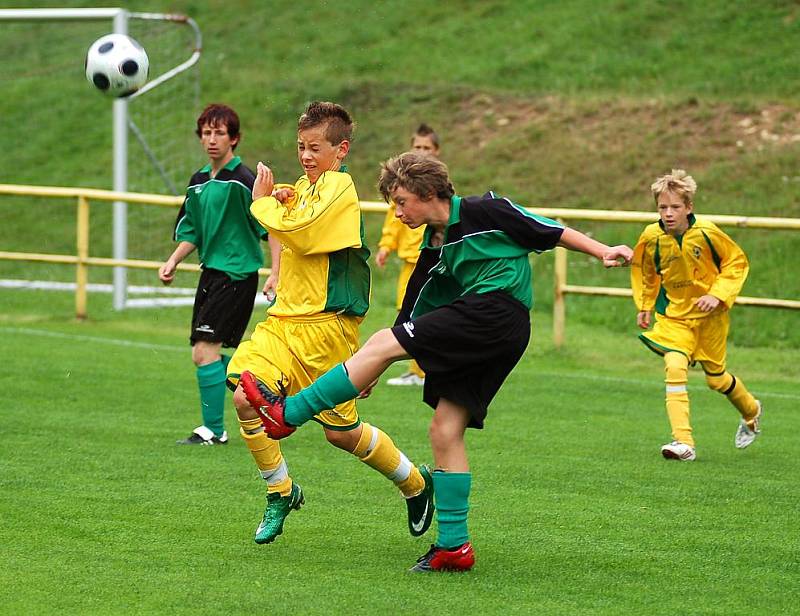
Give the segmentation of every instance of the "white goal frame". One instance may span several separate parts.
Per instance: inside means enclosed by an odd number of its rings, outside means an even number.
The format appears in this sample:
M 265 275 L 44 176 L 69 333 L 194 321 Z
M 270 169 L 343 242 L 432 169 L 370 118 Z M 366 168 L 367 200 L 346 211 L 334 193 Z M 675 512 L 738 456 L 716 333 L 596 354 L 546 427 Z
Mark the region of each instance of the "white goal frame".
M 18 21 L 111 20 L 114 33 L 128 34 L 128 23 L 131 18 L 137 19 L 171 21 L 187 25 L 193 30 L 195 41 L 194 50 L 187 60 L 151 80 L 130 97 L 114 99 L 112 118 L 113 150 L 113 191 L 127 192 L 128 182 L 128 129 L 136 130 L 130 119 L 128 111 L 128 101 L 144 94 L 195 65 L 199 60 L 202 49 L 202 37 L 197 23 L 186 15 L 130 12 L 122 8 L 96 8 L 42 9 L 0 9 L 0 21 Z M 127 202 L 116 200 L 113 204 L 113 258 L 126 260 L 128 251 Z M 113 273 L 113 306 L 115 310 L 124 310 L 127 298 L 127 268 L 115 267 Z

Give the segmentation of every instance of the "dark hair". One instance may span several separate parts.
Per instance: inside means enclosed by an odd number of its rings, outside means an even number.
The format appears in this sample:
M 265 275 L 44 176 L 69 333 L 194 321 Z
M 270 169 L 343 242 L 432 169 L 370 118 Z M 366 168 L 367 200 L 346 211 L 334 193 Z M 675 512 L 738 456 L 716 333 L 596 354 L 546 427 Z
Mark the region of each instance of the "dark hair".
M 326 139 L 333 145 L 337 145 L 346 140 L 351 141 L 354 128 L 354 123 L 349 113 L 341 106 L 335 103 L 329 102 L 314 101 L 309 104 L 298 120 L 298 131 L 307 129 L 326 124 L 324 134 Z
M 233 150 L 238 145 L 238 141 L 240 137 L 240 127 L 239 118 L 236 112 L 231 108 L 223 104 L 214 103 L 208 105 L 202 112 L 197 120 L 197 124 L 196 133 L 198 137 L 202 137 L 202 130 L 203 126 L 208 125 L 212 127 L 218 127 L 224 125 L 231 140 L 236 139 L 232 147 Z
M 456 193 L 450 180 L 448 167 L 436 158 L 411 151 L 392 158 L 382 163 L 378 187 L 386 202 L 390 200 L 391 192 L 397 188 L 402 188 L 425 200 L 433 196 L 443 199 L 449 199 Z
M 440 143 L 439 138 L 436 132 L 428 125 L 424 123 L 421 123 L 416 130 L 412 138 L 412 146 L 413 144 L 413 138 L 418 136 L 421 137 L 428 137 L 437 149 L 440 147 Z

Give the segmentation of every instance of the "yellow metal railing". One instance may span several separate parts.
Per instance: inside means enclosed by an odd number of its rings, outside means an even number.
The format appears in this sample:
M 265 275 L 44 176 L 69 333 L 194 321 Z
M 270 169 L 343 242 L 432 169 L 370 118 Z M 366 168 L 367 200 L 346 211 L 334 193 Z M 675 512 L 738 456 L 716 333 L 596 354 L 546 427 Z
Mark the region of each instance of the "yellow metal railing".
M 113 202 L 118 201 L 172 207 L 178 207 L 183 201 L 183 197 L 82 188 L 48 187 L 0 184 L 0 194 L 21 196 L 77 199 L 77 255 L 29 253 L 0 251 L 0 260 L 29 261 L 71 264 L 76 265 L 76 315 L 80 320 L 87 316 L 88 267 L 92 266 L 111 267 L 119 266 L 142 269 L 157 269 L 163 264 L 158 261 L 89 257 L 89 200 Z M 555 251 L 554 278 L 553 333 L 555 346 L 562 346 L 564 339 L 566 304 L 566 294 L 631 297 L 632 291 L 628 288 L 567 285 L 567 250 L 559 247 Z M 531 212 L 563 221 L 576 220 L 633 223 L 650 223 L 654 221 L 655 212 L 588 210 L 561 208 L 528 208 Z M 746 217 L 708 214 L 705 218 L 721 226 L 769 229 L 800 230 L 800 219 L 790 218 Z M 770 298 L 738 297 L 736 303 L 744 305 L 796 310 L 800 309 L 800 301 Z M 364 212 L 386 213 L 386 203 L 365 201 L 360 204 Z M 200 268 L 195 264 L 179 264 L 179 270 L 196 271 Z M 263 267 L 258 273 L 266 276 L 270 270 Z
M 602 287 L 571 285 L 567 284 L 567 249 L 558 246 L 555 250 L 554 277 L 553 331 L 553 340 L 556 347 L 562 347 L 564 340 L 566 309 L 566 294 L 574 294 L 602 296 L 632 297 L 631 288 Z M 652 223 L 656 214 L 652 212 L 611 211 L 545 208 L 531 208 L 534 213 L 562 220 L 586 220 L 610 222 L 641 223 Z M 709 220 L 722 227 L 729 226 L 749 228 L 795 230 L 800 231 L 800 219 L 790 218 L 746 217 L 723 215 L 704 215 L 703 218 Z M 800 310 L 800 301 L 784 299 L 747 297 L 741 296 L 736 299 L 736 304 L 795 310 Z
M 137 269 L 158 269 L 163 262 L 134 259 L 118 259 L 89 256 L 89 240 L 90 200 L 112 202 L 117 201 L 170 207 L 175 208 L 182 204 L 184 197 L 178 197 L 144 193 L 122 192 L 85 188 L 28 186 L 20 185 L 0 184 L 0 195 L 10 195 L 53 198 L 77 198 L 76 239 L 76 255 L 0 251 L 0 260 L 70 264 L 76 266 L 76 283 L 75 300 L 76 318 L 85 320 L 87 313 L 88 270 L 90 266 L 111 267 L 127 267 Z M 179 271 L 197 271 L 201 268 L 197 264 L 183 263 L 178 266 Z M 262 267 L 258 274 L 268 275 L 271 270 Z

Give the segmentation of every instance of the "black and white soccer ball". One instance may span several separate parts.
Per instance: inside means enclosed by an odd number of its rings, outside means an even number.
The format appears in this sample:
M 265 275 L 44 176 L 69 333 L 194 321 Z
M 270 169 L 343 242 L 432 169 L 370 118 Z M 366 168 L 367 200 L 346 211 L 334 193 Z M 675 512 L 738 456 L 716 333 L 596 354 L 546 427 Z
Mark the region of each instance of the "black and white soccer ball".
M 138 90 L 148 81 L 149 61 L 146 51 L 137 41 L 126 35 L 114 33 L 106 35 L 98 39 L 89 47 L 85 61 L 85 70 L 87 79 L 96 89 L 105 94 L 114 97 L 124 97 L 129 96 Z

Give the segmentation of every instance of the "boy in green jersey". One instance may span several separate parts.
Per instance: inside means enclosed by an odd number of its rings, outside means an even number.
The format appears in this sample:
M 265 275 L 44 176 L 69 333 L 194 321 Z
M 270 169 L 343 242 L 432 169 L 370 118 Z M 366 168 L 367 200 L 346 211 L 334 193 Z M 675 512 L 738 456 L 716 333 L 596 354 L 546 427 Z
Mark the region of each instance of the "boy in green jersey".
M 213 104 L 206 107 L 198 118 L 196 131 L 210 162 L 191 177 L 175 226 L 174 239 L 179 244 L 157 273 L 162 283 L 169 286 L 174 279 L 177 267 L 190 253 L 197 249 L 202 270 L 195 298 L 190 339 L 200 397 L 202 422 L 181 444 L 220 445 L 229 442 L 223 419 L 226 385 L 226 368 L 229 357 L 221 354 L 221 346 L 235 348 L 241 340 L 252 312 L 258 281 L 258 269 L 263 265 L 263 253 L 260 241 L 268 235 L 250 213 L 251 193 L 255 175 L 233 152 L 240 141 L 239 118 L 234 110 L 222 104 Z M 270 278 L 263 291 L 275 286 L 274 279 Z

